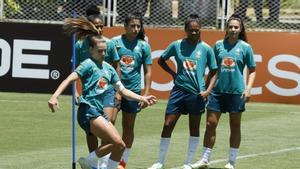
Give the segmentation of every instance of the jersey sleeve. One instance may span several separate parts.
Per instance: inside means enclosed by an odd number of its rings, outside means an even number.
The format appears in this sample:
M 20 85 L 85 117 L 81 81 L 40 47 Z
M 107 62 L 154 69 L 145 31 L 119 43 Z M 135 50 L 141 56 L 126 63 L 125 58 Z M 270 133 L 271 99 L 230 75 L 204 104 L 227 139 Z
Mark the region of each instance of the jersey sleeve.
M 116 47 L 113 41 L 111 40 L 107 42 L 108 49 L 109 49 L 108 53 L 111 57 L 113 62 L 114 61 L 119 61 L 120 59 L 120 58 L 117 52 Z
M 75 72 L 81 77 L 79 78 L 83 77 L 88 74 L 88 73 L 91 69 L 92 71 L 91 64 L 88 63 L 92 60 L 88 59 L 84 61 L 79 64 L 79 65 L 75 70 Z
M 175 46 L 176 42 L 172 42 L 174 43 L 171 43 L 163 53 L 161 56 L 162 59 L 167 60 L 172 56 L 176 55 L 175 54 L 176 49 Z
M 207 47 L 207 64 L 210 70 L 218 69 L 217 68 L 216 58 L 213 50 L 211 47 Z
M 82 62 L 88 58 L 90 57 L 89 48 L 89 43 L 87 39 L 83 39 L 85 40 L 80 40 L 76 42 L 75 46 L 75 50 L 76 66 L 77 66 Z
M 151 51 L 150 45 L 146 42 L 144 42 L 145 44 L 143 47 L 143 63 L 149 65 L 151 65 L 152 64 Z
M 120 81 L 119 77 L 116 71 L 112 66 L 110 69 L 110 70 L 112 74 L 111 79 L 111 84 L 114 84 L 118 82 L 119 81 Z
M 114 89 L 118 91 L 121 91 L 126 88 L 124 86 L 121 82 L 122 81 L 119 81 L 114 84 L 113 85 Z
M 245 60 L 246 59 L 245 61 L 248 68 L 255 68 L 256 66 L 256 64 L 254 60 L 254 55 L 252 47 L 249 45 L 248 47 L 247 45 L 246 52 L 246 56 Z

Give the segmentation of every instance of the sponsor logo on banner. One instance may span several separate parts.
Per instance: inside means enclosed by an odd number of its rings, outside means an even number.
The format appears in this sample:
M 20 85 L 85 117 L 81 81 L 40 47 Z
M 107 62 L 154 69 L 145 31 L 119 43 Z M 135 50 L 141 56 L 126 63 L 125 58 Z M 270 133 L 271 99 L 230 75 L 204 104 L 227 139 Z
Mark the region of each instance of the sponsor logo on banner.
M 34 66 L 37 65 L 48 65 L 49 56 L 40 54 L 26 54 L 23 50 L 42 51 L 51 51 L 51 42 L 49 41 L 32 40 L 16 39 L 13 42 L 13 50 L 10 46 L 4 39 L 0 39 L 0 48 L 2 52 L 1 62 L 0 69 L 0 76 L 4 76 L 8 73 L 11 68 L 12 72 L 12 77 L 21 78 L 45 79 L 53 78 L 54 79 L 59 79 L 60 72 L 56 70 L 50 71 L 49 69 L 35 68 L 26 68 L 22 65 L 26 64 L 30 64 Z M 13 53 L 9 52 L 13 51 Z
M 34 24 L 16 23 L 0 23 L 0 32 L 1 36 L 0 41 L 0 81 L 1 79 L 0 91 L 9 92 L 27 92 L 46 93 L 50 93 L 54 91 L 63 79 L 65 79 L 71 72 L 72 42 L 70 37 L 63 34 L 61 25 Z M 66 93 L 70 93 L 71 89 L 67 88 Z

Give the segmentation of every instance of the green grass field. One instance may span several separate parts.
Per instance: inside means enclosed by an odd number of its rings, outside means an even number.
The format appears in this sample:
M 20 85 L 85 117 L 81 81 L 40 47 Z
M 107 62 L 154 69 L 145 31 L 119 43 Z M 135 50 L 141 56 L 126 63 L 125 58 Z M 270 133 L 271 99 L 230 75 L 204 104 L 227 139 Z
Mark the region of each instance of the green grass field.
M 47 107 L 47 102 L 50 96 L 46 94 L 36 94 L 0 93 L 0 169 L 70 169 L 72 161 L 71 134 L 71 96 L 61 96 L 60 110 L 53 115 Z M 300 169 L 300 105 L 275 104 L 257 103 L 248 103 L 247 110 L 243 115 L 242 124 L 242 140 L 239 158 L 236 165 L 238 169 Z M 160 100 L 158 104 L 150 108 L 144 110 L 138 115 L 135 130 L 135 140 L 127 169 L 132 169 L 145 168 L 151 165 L 157 159 L 158 153 L 160 134 L 163 123 L 166 101 Z M 171 169 L 182 165 L 186 156 L 188 133 L 187 116 L 182 116 L 178 122 L 173 134 L 170 147 L 166 160 L 166 169 Z M 222 116 L 217 132 L 217 139 L 212 158 L 212 168 L 222 168 L 225 164 L 227 159 L 229 130 L 228 121 L 228 114 Z M 77 124 L 77 159 L 81 156 L 86 156 L 88 152 L 86 146 L 84 133 Z M 202 118 L 201 129 L 201 139 L 198 152 L 194 160 L 199 159 L 205 125 L 205 114 Z M 119 114 L 117 122 L 117 127 L 120 132 L 120 124 L 121 114 Z

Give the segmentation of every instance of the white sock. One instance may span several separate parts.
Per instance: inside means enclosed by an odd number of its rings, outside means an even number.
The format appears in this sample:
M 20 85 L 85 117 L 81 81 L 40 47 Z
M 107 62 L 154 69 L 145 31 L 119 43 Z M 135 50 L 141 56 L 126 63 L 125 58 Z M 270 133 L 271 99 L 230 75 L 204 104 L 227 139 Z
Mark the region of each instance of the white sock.
M 195 137 L 191 136 L 189 138 L 189 142 L 188 149 L 187 158 L 185 164 L 191 164 L 193 159 L 199 143 L 199 137 Z
M 170 138 L 165 138 L 161 137 L 160 141 L 160 145 L 159 158 L 159 163 L 164 164 L 165 159 L 167 151 L 168 151 L 168 149 L 170 142 Z
M 107 168 L 108 161 L 111 154 L 112 153 L 110 153 L 106 155 L 101 158 L 102 160 L 102 164 L 101 162 L 100 168 Z
M 108 160 L 107 169 L 116 169 L 118 167 L 119 161 L 114 161 L 110 159 Z
M 201 159 L 202 160 L 204 160 L 208 162 L 210 161 L 212 149 L 207 147 L 203 147 L 203 153 Z
M 230 147 L 229 153 L 229 157 L 228 162 L 229 162 L 233 165 L 235 165 L 236 160 L 239 150 L 238 148 L 234 148 Z
M 86 158 L 87 162 L 93 166 L 97 166 L 98 165 L 98 161 L 100 158 L 96 155 L 95 151 L 91 152 Z
M 125 149 L 122 156 L 121 160 L 123 160 L 126 164 L 128 161 L 128 160 L 131 150 L 131 148 L 125 148 Z

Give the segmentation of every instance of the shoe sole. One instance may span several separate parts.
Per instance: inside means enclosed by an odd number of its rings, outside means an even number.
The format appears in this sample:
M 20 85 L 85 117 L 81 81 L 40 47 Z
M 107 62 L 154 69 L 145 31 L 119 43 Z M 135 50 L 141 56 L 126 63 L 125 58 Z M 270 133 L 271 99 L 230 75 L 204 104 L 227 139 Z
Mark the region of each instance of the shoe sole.
M 192 169 L 209 169 L 209 165 L 202 165 L 204 166 L 196 167 L 192 167 Z

